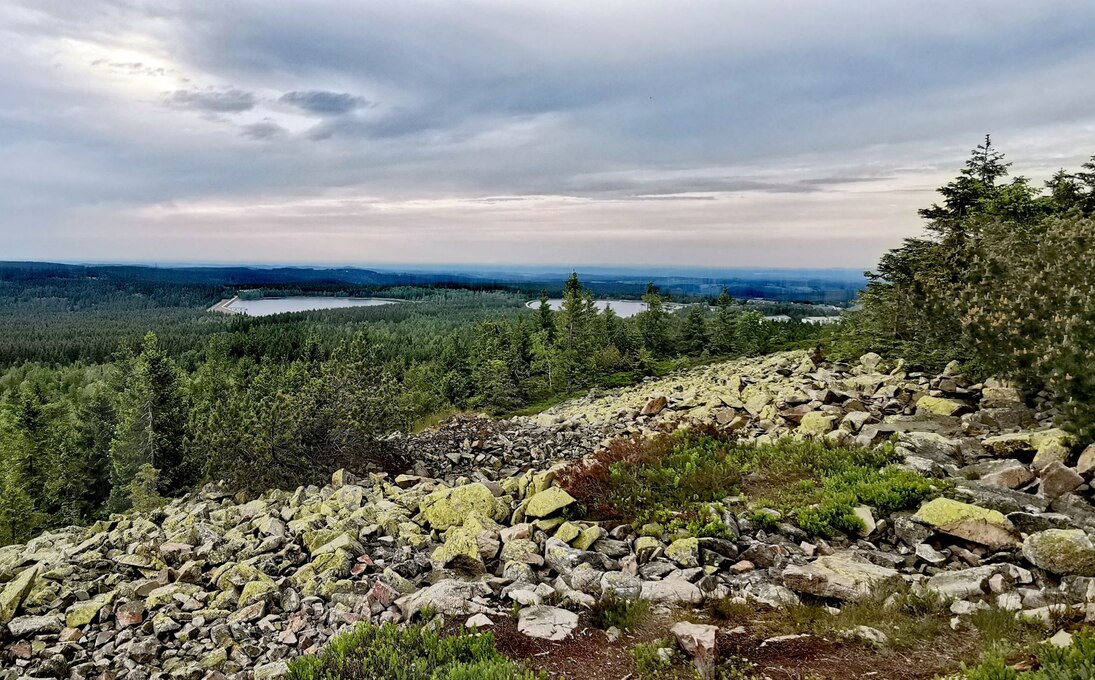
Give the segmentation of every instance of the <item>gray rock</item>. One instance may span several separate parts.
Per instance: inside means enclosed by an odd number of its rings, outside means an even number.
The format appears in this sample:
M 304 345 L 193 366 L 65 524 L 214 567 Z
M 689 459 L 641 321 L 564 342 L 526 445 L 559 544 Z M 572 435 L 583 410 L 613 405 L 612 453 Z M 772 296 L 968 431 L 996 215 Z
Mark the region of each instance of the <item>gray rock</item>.
M 8 629 L 14 638 L 20 638 L 43 634 L 56 634 L 61 632 L 63 625 L 60 617 L 53 615 L 45 616 L 24 616 L 13 619 L 8 623 Z
M 844 600 L 856 600 L 869 593 L 871 586 L 876 583 L 897 577 L 898 573 L 895 569 L 879 566 L 873 563 L 860 554 L 852 551 L 843 551 L 819 558 L 813 562 L 803 566 L 793 564 L 782 571 L 782 578 L 785 586 L 796 592 L 822 597 Z
M 542 605 L 536 605 L 520 610 L 517 627 L 518 631 L 530 637 L 555 641 L 566 639 L 578 625 L 578 615 L 574 613 L 564 609 Z

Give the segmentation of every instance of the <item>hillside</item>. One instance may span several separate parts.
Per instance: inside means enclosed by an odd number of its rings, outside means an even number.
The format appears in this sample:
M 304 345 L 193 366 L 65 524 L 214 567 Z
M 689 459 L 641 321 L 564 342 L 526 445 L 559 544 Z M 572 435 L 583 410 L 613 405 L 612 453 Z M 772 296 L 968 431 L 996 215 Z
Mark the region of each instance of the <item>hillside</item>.
M 1071 436 L 1053 427 L 1053 407 L 994 380 L 975 385 L 961 375 L 920 373 L 869 354 L 853 365 L 820 362 L 795 352 L 719 364 L 568 402 L 535 417 L 455 419 L 434 430 L 393 440 L 408 459 L 404 474 L 375 473 L 362 480 L 340 471 L 326 484 L 245 496 L 211 485 L 150 512 L 118 515 L 87 528 L 68 527 L 0 550 L 0 620 L 6 631 L 0 652 L 0 678 L 284 677 L 293 658 L 319 652 L 332 637 L 358 624 L 428 620 L 446 630 L 480 626 L 494 630 L 499 649 L 533 667 L 570 678 L 689 677 L 688 656 L 707 678 L 717 667 L 778 677 L 784 668 L 818 677 L 926 678 L 957 671 L 961 661 L 976 663 L 988 649 L 1019 650 L 1095 616 L 1095 515 L 1088 483 L 1095 468 L 1095 447 L 1080 451 Z M 582 491 L 607 482 L 586 474 L 608 460 L 618 466 L 654 464 L 606 442 L 634 434 L 651 443 L 665 437 L 703 466 L 703 452 L 717 450 L 724 467 L 746 442 L 762 455 L 801 457 L 803 466 L 792 487 L 764 476 L 775 464 L 742 472 L 737 494 L 694 505 L 707 516 L 705 529 L 678 522 L 693 506 L 661 507 L 658 522 L 604 519 Z M 896 463 L 871 477 L 843 457 Z M 830 506 L 830 493 L 851 508 L 819 520 L 809 511 Z M 820 494 L 813 506 L 794 499 L 815 483 Z M 684 653 L 660 642 L 672 626 Z M 694 434 L 658 435 L 675 425 Z M 823 471 L 810 457 L 834 461 Z

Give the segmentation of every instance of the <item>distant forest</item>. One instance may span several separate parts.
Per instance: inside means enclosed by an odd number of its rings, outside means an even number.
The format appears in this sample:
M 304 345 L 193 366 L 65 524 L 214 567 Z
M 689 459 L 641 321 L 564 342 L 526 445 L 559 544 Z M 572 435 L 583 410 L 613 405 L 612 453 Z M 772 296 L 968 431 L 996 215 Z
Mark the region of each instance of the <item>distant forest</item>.
M 593 387 L 622 385 L 712 358 L 754 355 L 792 346 L 813 346 L 824 329 L 801 322 L 769 323 L 764 314 L 823 315 L 833 309 L 788 303 L 745 304 L 724 290 L 713 298 L 673 296 L 672 301 L 698 301 L 678 309 L 667 306 L 668 297 L 651 282 L 640 291 L 648 311 L 627 319 L 594 308 L 594 292 L 573 275 L 552 293 L 564 298 L 562 310 L 551 311 L 544 296 L 536 309 L 525 304 L 533 295 L 516 283 L 467 286 L 449 280 L 400 285 L 363 270 L 347 270 L 357 283 L 334 281 L 330 271 L 97 267 L 13 263 L 0 266 L 0 508 L 0 543 L 24 540 L 44 528 L 87 521 L 186 490 L 205 480 L 223 479 L 240 488 L 260 489 L 317 480 L 339 466 L 360 466 L 378 457 L 377 439 L 394 430 L 407 430 L 460 410 L 508 413 L 536 409 Z M 205 309 L 242 288 L 281 294 L 374 295 L 414 300 L 415 304 L 351 308 L 253 318 L 210 313 Z

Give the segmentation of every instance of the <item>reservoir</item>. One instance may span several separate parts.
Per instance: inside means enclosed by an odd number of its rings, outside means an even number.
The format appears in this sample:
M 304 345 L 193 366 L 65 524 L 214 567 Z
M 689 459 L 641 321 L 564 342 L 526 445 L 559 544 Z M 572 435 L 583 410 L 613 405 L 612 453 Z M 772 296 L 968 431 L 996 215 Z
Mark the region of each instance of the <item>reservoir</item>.
M 595 300 L 594 302 L 598 311 L 603 311 L 606 307 L 611 306 L 614 312 L 620 317 L 625 318 L 634 316 L 646 310 L 646 304 L 638 300 Z M 548 302 L 552 309 L 558 311 L 562 306 L 562 299 L 549 299 Z M 539 300 L 534 300 L 527 303 L 528 308 L 537 309 L 539 305 Z M 668 312 L 678 308 L 681 305 L 671 304 L 666 304 L 665 306 Z
M 404 302 L 404 300 L 381 298 L 320 297 L 298 296 L 300 297 L 268 298 L 245 300 L 237 297 L 217 304 L 210 310 L 227 314 L 240 314 L 259 317 L 285 313 L 357 307 L 379 306 Z

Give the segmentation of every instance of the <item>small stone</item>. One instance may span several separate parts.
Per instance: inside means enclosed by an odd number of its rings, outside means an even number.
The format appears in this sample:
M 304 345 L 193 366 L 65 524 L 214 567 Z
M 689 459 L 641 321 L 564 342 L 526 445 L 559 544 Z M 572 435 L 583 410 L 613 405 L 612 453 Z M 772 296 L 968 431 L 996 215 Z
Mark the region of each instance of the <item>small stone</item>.
M 555 641 L 566 639 L 578 625 L 578 615 L 574 613 L 564 609 L 542 605 L 535 605 L 521 610 L 518 616 L 518 631 L 530 637 Z
M 479 629 L 493 626 L 494 624 L 492 620 L 483 613 L 479 613 L 468 618 L 465 623 L 465 627 L 471 629 Z

